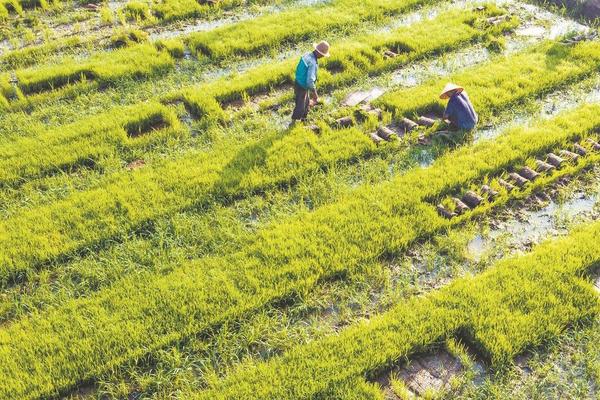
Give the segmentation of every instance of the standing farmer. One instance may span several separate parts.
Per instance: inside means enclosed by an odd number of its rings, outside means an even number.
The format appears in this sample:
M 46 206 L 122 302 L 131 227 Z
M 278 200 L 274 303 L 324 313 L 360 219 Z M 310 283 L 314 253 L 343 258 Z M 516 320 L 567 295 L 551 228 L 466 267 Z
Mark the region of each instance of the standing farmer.
M 444 113 L 444 119 L 449 121 L 451 129 L 458 130 L 465 130 L 469 131 L 474 128 L 478 121 L 478 117 L 466 92 L 465 92 L 463 87 L 448 82 L 440 95 L 440 99 L 449 99 L 449 100 Z
M 330 45 L 325 40 L 317 44 L 313 44 L 314 50 L 302 56 L 296 68 L 294 89 L 295 97 L 295 107 L 292 116 L 292 123 L 299 120 L 303 121 L 306 119 L 310 106 L 316 104 L 318 100 L 318 95 L 316 89 L 316 85 L 318 69 L 318 59 L 325 57 L 329 57 L 329 51 Z

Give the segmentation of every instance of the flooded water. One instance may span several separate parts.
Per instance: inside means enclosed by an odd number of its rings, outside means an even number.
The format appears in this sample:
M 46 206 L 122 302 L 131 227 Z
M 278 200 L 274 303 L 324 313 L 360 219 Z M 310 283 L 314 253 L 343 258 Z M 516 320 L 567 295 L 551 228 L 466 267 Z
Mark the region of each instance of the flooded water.
M 532 121 L 542 119 L 547 119 L 555 116 L 561 112 L 569 110 L 581 105 L 591 103 L 600 102 L 600 75 L 596 73 L 592 80 L 592 84 L 588 83 L 583 87 L 572 87 L 568 90 L 560 89 L 546 95 L 535 103 L 539 105 L 539 112 L 535 113 L 527 112 L 513 114 L 509 119 L 498 124 L 479 127 L 474 134 L 474 138 L 475 142 L 488 139 L 492 139 L 496 137 L 511 126 L 520 125 L 525 125 Z
M 529 35 L 543 28 L 545 33 L 541 35 L 551 39 L 555 39 L 570 33 L 576 32 L 579 33 L 586 33 L 590 31 L 590 28 L 574 20 L 557 15 L 542 7 L 537 6 L 533 4 L 523 3 L 519 3 L 516 7 L 524 11 L 535 18 L 540 23 L 546 23 L 544 27 L 536 26 L 535 23 L 527 24 L 523 27 Z
M 482 63 L 489 60 L 491 56 L 490 51 L 481 46 L 474 46 L 466 49 L 448 53 L 443 57 L 412 64 L 395 72 L 390 81 L 390 87 L 396 86 L 413 87 L 433 78 L 448 75 L 463 68 Z
M 165 39 L 182 36 L 197 32 L 210 31 L 228 25 L 259 17 L 260 16 L 281 12 L 294 7 L 301 7 L 319 4 L 324 4 L 330 2 L 330 0 L 299 0 L 282 5 L 263 6 L 253 12 L 245 11 L 240 11 L 230 12 L 231 15 L 216 19 L 205 19 L 207 18 L 198 19 L 184 23 L 174 28 L 157 27 L 148 31 L 151 40 Z
M 566 201 L 559 204 L 553 200 L 540 209 L 520 209 L 515 211 L 510 218 L 502 221 L 494 221 L 488 233 L 484 234 L 478 234 L 468 243 L 467 252 L 471 258 L 478 262 L 484 255 L 493 251 L 495 242 L 501 240 L 511 248 L 521 251 L 528 250 L 531 246 L 551 237 L 567 234 L 571 224 L 597 218 L 600 210 L 598 205 L 600 198 L 600 191 L 591 194 L 576 190 Z
M 426 148 L 420 150 L 418 159 L 419 165 L 422 168 L 426 168 L 432 165 L 435 160 L 435 159 L 430 149 Z
M 237 15 L 211 20 L 201 19 L 197 19 L 178 26 L 169 28 L 159 27 L 152 29 L 148 31 L 150 40 L 166 39 L 188 35 L 192 33 L 213 30 L 221 27 L 227 25 L 243 21 L 257 17 L 257 14 L 243 13 Z
M 546 39 L 555 39 L 570 33 L 588 33 L 590 28 L 577 22 L 549 12 L 538 6 L 505 1 L 499 3 L 508 7 L 509 11 L 519 16 L 522 22 L 520 27 L 515 30 L 515 35 L 506 37 L 506 47 L 502 54 L 509 54 L 517 52 L 526 47 Z M 391 80 L 391 85 L 410 87 L 416 86 L 429 79 L 450 74 L 464 68 L 488 61 L 493 54 L 482 46 L 476 46 L 450 53 L 443 57 L 437 58 L 403 68 L 394 73 Z M 433 18 L 440 13 L 443 8 L 437 8 L 426 13 L 429 18 Z M 473 6 L 468 2 L 459 2 L 464 7 Z M 421 20 L 426 19 L 422 14 L 418 14 Z M 416 15 L 409 20 L 419 20 Z

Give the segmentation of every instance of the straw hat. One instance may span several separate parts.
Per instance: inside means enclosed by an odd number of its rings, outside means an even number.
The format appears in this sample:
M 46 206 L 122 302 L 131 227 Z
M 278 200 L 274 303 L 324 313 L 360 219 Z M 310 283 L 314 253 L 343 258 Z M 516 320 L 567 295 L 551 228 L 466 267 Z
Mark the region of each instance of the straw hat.
M 320 54 L 325 57 L 329 57 L 330 55 L 329 51 L 330 47 L 329 43 L 326 41 L 322 41 L 319 43 L 313 43 L 313 46 L 316 51 Z
M 458 93 L 463 92 L 464 88 L 455 84 L 451 83 L 447 83 L 444 88 L 440 95 L 440 99 L 446 99 L 450 97 L 449 92 L 455 91 Z

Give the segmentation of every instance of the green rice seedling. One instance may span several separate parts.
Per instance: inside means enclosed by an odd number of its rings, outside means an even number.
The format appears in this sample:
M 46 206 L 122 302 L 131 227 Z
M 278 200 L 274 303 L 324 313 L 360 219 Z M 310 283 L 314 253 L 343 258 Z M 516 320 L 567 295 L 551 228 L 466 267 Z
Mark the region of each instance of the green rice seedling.
M 168 129 L 167 135 L 175 135 L 179 129 L 179 122 L 172 110 L 158 103 L 148 103 L 122 108 L 66 126 L 34 136 L 0 143 L 1 164 L 0 185 L 17 185 L 30 179 L 63 171 L 68 171 L 78 167 L 93 167 L 101 158 L 125 151 L 130 147 L 139 146 L 157 140 L 157 134 L 151 131 Z M 147 137 L 143 137 L 146 133 L 150 133 Z
M 0 62 L 5 65 L 11 68 L 22 68 L 39 62 L 46 56 L 54 52 L 75 48 L 83 45 L 84 41 L 77 36 L 67 38 L 39 45 L 26 47 L 22 49 L 13 50 L 0 56 Z
M 315 38 L 320 34 L 358 26 L 366 21 L 380 20 L 392 15 L 396 15 L 429 2 L 420 0 L 404 0 L 400 2 L 389 0 L 371 0 L 367 1 L 349 0 L 334 0 L 332 2 L 307 8 L 298 9 L 271 15 L 267 15 L 211 31 L 192 34 L 188 37 L 189 46 L 195 53 L 204 54 L 214 59 L 221 59 L 235 55 L 250 55 L 258 52 L 277 48 L 285 44 L 308 40 Z M 329 18 L 321 18 L 325 14 Z
M 23 11 L 21 4 L 18 0 L 3 0 L 0 4 L 0 18 L 5 19 L 9 16 L 9 11 L 12 11 L 20 15 Z
M 199 17 L 208 12 L 210 8 L 205 5 L 203 6 L 194 0 L 166 0 L 152 6 L 152 10 L 158 19 L 165 22 L 192 17 Z
M 529 128 L 514 128 L 494 141 L 464 147 L 439 159 L 431 168 L 413 170 L 381 185 L 367 185 L 335 203 L 281 222 L 257 233 L 254 241 L 235 254 L 192 261 L 168 274 L 141 281 L 131 276 L 94 296 L 65 303 L 44 313 L 17 321 L 0 330 L 0 339 L 4 345 L 0 351 L 0 393 L 32 398 L 66 390 L 81 381 L 103 373 L 126 360 L 133 359 L 191 335 L 195 335 L 223 321 L 238 318 L 273 301 L 308 293 L 318 282 L 351 271 L 359 265 L 403 250 L 411 243 L 459 222 L 439 218 L 434 208 L 424 200 L 476 180 L 496 170 L 520 163 L 530 156 L 575 138 L 580 138 L 600 127 L 599 105 L 589 105 Z M 234 393 L 251 398 L 285 398 L 289 395 L 315 395 L 329 388 L 330 383 L 345 381 L 382 366 L 446 336 L 463 330 L 498 368 L 527 347 L 552 336 L 568 324 L 597 313 L 598 297 L 578 275 L 595 264 L 600 253 L 594 240 L 600 228 L 599 223 L 567 242 L 543 247 L 541 253 L 510 261 L 481 277 L 465 279 L 440 292 L 439 296 L 409 300 L 389 315 L 395 315 L 391 330 L 386 322 L 371 321 L 367 333 L 356 327 L 356 337 L 340 341 L 350 346 L 335 348 L 320 343 L 321 352 L 313 358 L 292 355 L 256 369 L 245 370 L 203 396 L 226 397 Z M 119 216 L 111 222 L 78 209 L 89 229 L 94 224 L 117 223 L 119 218 L 141 212 L 121 195 L 118 199 Z M 166 206 L 168 202 L 154 198 L 152 191 L 135 192 L 149 208 Z M 46 216 L 36 212 L 38 226 L 19 226 L 29 232 L 46 223 Z M 17 247 L 11 245 L 3 266 L 20 255 Z M 53 225 L 65 210 L 50 214 Z M 303 363 L 286 368 L 289 358 Z M 175 171 L 177 178 L 187 180 L 184 171 Z M 152 182 L 159 186 L 172 179 L 165 175 L 165 180 Z M 339 359 L 353 364 L 339 368 Z M 305 371 L 318 378 L 306 380 Z M 94 199 L 95 208 L 103 200 Z M 51 242 L 41 245 L 50 250 Z M 0 237 L 11 235 L 4 230 Z
M 274 140 L 266 135 L 264 140 L 233 148 L 230 141 L 223 150 L 215 149 L 209 154 L 195 153 L 164 165 L 154 171 L 149 169 L 135 176 L 133 183 L 129 176 L 116 180 L 103 189 L 103 194 L 99 195 L 93 191 L 81 193 L 54 205 L 34 209 L 16 217 L 20 222 L 11 224 L 7 228 L 11 233 L 6 235 L 6 243 L 0 243 L 0 248 L 7 252 L 5 264 L 8 271 L 34 269 L 37 264 L 74 251 L 90 243 L 101 243 L 119 233 L 128 231 L 142 222 L 194 205 L 198 206 L 216 198 L 221 201 L 236 195 L 241 195 L 292 181 L 297 174 L 324 165 L 331 160 L 343 160 L 369 154 L 373 146 L 363 133 L 356 129 L 335 131 L 327 130 L 322 140 L 314 141 L 302 131 L 295 131 L 280 140 Z M 105 224 L 90 224 L 77 218 L 78 222 L 71 220 L 74 216 L 64 211 L 82 202 L 86 203 L 88 196 L 95 199 L 93 215 L 101 220 L 110 221 Z M 63 212 L 55 226 L 37 224 L 35 230 L 29 227 L 33 222 L 33 215 L 50 215 L 55 213 L 55 207 Z M 114 198 L 106 197 L 108 193 L 117 193 L 130 204 L 137 210 L 123 217 L 114 205 Z M 286 151 L 285 143 L 294 143 L 293 148 L 298 137 L 302 137 L 306 152 Z M 146 193 L 157 202 L 152 208 L 146 200 L 145 207 L 138 206 L 139 197 L 133 191 Z M 539 88 L 538 84 L 546 72 L 541 70 L 539 79 L 532 75 L 528 81 L 533 96 Z M 45 245 L 22 248 L 22 243 L 38 240 L 44 244 L 51 237 L 52 242 Z M 71 227 L 71 234 L 65 232 L 53 233 L 62 223 Z M 527 89 L 523 86 L 522 91 L 510 91 L 516 96 L 522 96 Z M 35 239 L 31 238 L 32 232 L 40 232 Z M 481 115 L 488 115 L 484 108 L 480 108 Z M 294 162 L 288 163 L 289 157 L 297 157 Z M 496 64 L 490 64 L 489 68 L 493 71 Z M 5 275 L 19 275 L 15 271 Z M 348 139 L 356 136 L 356 141 Z M 563 82 L 554 82 L 559 86 Z M 506 102 L 507 106 L 515 102 Z M 330 143 L 325 138 L 332 138 Z M 273 143 L 280 144 L 274 148 Z M 26 242 L 23 237 L 29 238 Z
M 152 13 L 157 16 L 162 23 L 191 18 L 205 18 L 213 16 L 223 11 L 231 10 L 245 6 L 260 5 L 278 4 L 282 0 L 261 0 L 257 1 L 251 0 L 221 0 L 216 3 L 205 3 L 189 0 L 163 0 L 152 5 Z
M 131 46 L 137 43 L 142 43 L 148 41 L 148 34 L 144 31 L 137 29 L 131 29 L 127 28 L 120 31 L 111 36 L 110 40 L 113 46 L 117 48 Z
M 16 71 L 18 86 L 24 94 L 31 94 L 59 88 L 66 85 L 79 82 L 83 79 L 97 81 L 101 86 L 108 85 L 117 80 L 127 76 L 143 78 L 158 73 L 163 70 L 172 68 L 174 64 L 173 60 L 167 52 L 159 51 L 151 44 L 140 44 L 108 53 L 96 55 L 88 61 L 81 63 L 74 61 L 67 61 L 60 65 L 54 65 L 46 67 L 36 67 Z
M 103 25 L 110 25 L 114 23 L 115 17 L 111 8 L 107 6 L 102 6 L 104 7 L 101 7 L 99 12 L 100 16 L 100 20 Z
M 73 245 L 91 240 L 96 241 L 106 237 L 104 232 L 99 236 L 89 229 L 104 231 L 108 229 L 115 233 L 123 228 L 122 223 L 130 219 L 139 223 L 195 204 L 199 206 L 213 199 L 226 199 L 233 194 L 250 193 L 258 189 L 290 180 L 304 171 L 310 171 L 340 160 L 347 156 L 352 158 L 357 153 L 367 154 L 375 146 L 368 137 L 356 129 L 324 131 L 320 140 L 306 133 L 305 129 L 299 128 L 289 133 L 282 141 L 275 132 L 260 142 L 231 147 L 231 143 L 224 143 L 223 152 L 218 151 L 213 155 L 199 153 L 166 165 L 158 171 L 147 168 L 134 174 L 127 173 L 96 193 L 82 193 L 81 204 L 94 205 L 94 210 L 88 215 L 89 223 L 81 221 L 70 224 L 74 232 L 79 224 L 83 230 L 79 239 L 69 242 Z M 121 206 L 115 208 L 115 201 L 133 207 L 132 211 L 121 216 Z M 59 235 L 51 239 L 54 243 L 50 247 L 42 246 L 40 255 L 53 247 L 58 250 L 56 239 L 61 240 Z M 47 168 L 52 165 L 42 159 L 37 162 L 38 168 Z M 143 197 L 136 199 L 129 197 L 130 193 L 144 193 Z M 63 216 L 69 219 L 80 213 L 64 212 Z M 107 223 L 91 223 L 97 218 L 106 219 Z M 53 214 L 63 207 L 56 204 L 47 209 L 57 207 Z M 180 187 L 183 182 L 190 187 Z M 101 217 L 106 212 L 113 215 Z M 33 210 L 31 216 L 40 213 Z M 136 206 L 138 200 L 144 201 Z M 8 235 L 16 238 L 15 233 Z
M 600 223 L 594 223 L 565 238 L 539 246 L 530 254 L 501 261 L 494 267 L 476 277 L 459 279 L 449 286 L 425 297 L 412 299 L 395 307 L 387 313 L 347 329 L 339 335 L 333 335 L 310 344 L 298 346 L 282 356 L 258 365 L 240 365 L 231 375 L 217 383 L 210 389 L 190 397 L 198 399 L 220 399 L 245 398 L 249 399 L 308 398 L 316 396 L 351 379 L 367 375 L 403 357 L 409 356 L 420 348 L 434 344 L 439 337 L 450 337 L 469 332 L 474 334 L 472 343 L 482 346 L 490 357 L 493 368 L 502 368 L 515 356 L 526 349 L 558 335 L 569 325 L 575 322 L 592 318 L 600 311 L 600 302 L 588 283 L 578 275 L 599 263 L 599 247 L 593 238 L 600 233 Z
M 29 9 L 40 8 L 44 10 L 60 5 L 60 0 L 53 1 L 49 4 L 46 0 L 2 0 L 0 3 L 0 19 L 7 19 L 11 13 L 22 15 L 25 9 Z
M 477 22 L 502 11 L 492 6 L 486 6 L 486 11 L 448 12 L 431 21 L 425 21 L 384 34 L 363 36 L 336 44 L 336 50 L 332 57 L 322 61 L 319 79 L 320 88 L 327 91 L 349 84 L 366 74 L 373 76 L 395 69 L 412 61 L 455 48 L 467 43 L 476 42 L 491 35 L 500 35 L 518 25 L 517 19 L 510 19 L 499 25 L 476 28 Z M 264 93 L 274 88 L 293 84 L 293 71 L 297 59 L 293 58 L 278 63 L 261 66 L 237 75 L 231 76 L 168 96 L 167 101 L 178 99 L 184 101 L 190 110 L 197 116 L 219 121 L 227 118 L 220 108 L 221 105 L 250 96 Z M 384 51 L 391 49 L 399 54 L 395 58 L 384 57 Z
M 9 104 L 8 99 L 12 96 L 13 92 L 13 88 L 10 84 L 9 80 L 11 75 L 5 74 L 0 74 L 0 109 L 4 108 L 8 108 Z
M 156 47 L 160 50 L 164 49 L 169 52 L 170 55 L 175 58 L 183 58 L 185 53 L 185 45 L 181 40 L 173 38 L 175 39 L 163 39 L 156 42 Z
M 341 382 L 315 397 L 316 400 L 325 400 L 329 399 L 344 400 L 385 400 L 383 393 L 376 384 L 366 382 L 364 379 L 354 379 L 346 382 Z
M 135 21 L 139 22 L 146 21 L 152 22 L 153 18 L 154 18 L 151 13 L 149 4 L 145 2 L 142 2 L 135 0 L 128 2 L 121 11 L 125 17 L 129 21 Z
M 498 57 L 486 64 L 466 69 L 447 77 L 445 81 L 452 81 L 465 87 L 477 111 L 481 110 L 480 117 L 484 119 L 501 107 L 506 107 L 506 104 L 516 104 L 530 97 L 532 88 L 535 88 L 535 94 L 541 94 L 589 75 L 598 70 L 600 58 L 600 46 L 595 40 L 571 46 L 553 42 L 542 43 L 534 49 L 512 56 Z M 436 79 L 414 88 L 394 90 L 385 94 L 376 103 L 394 113 L 398 117 L 411 117 L 431 112 L 442 113 L 444 105 L 438 97 L 443 81 Z

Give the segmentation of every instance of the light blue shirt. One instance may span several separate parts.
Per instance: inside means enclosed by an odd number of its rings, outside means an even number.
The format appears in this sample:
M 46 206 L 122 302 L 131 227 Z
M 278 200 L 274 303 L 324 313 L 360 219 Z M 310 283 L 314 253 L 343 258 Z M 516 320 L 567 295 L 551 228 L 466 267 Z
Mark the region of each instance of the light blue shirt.
M 315 85 L 317 80 L 318 64 L 317 59 L 314 52 L 309 52 L 301 57 L 297 66 L 296 70 L 295 79 L 298 84 L 305 89 L 310 90 L 315 89 Z

